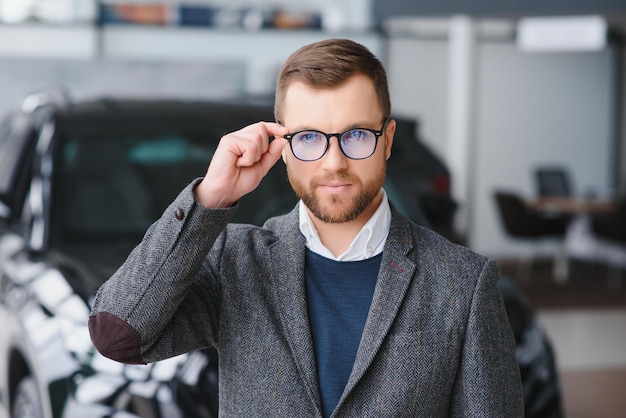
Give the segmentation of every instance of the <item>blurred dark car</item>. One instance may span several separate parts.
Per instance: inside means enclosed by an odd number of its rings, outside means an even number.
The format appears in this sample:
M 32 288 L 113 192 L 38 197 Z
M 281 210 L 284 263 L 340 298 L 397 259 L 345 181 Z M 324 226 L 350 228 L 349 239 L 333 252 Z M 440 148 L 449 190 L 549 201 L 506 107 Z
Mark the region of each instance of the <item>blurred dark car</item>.
M 217 143 L 224 134 L 260 120 L 274 120 L 271 106 L 237 102 L 143 101 L 105 99 L 74 103 L 45 94 L 32 95 L 0 125 L 0 325 L 0 417 L 217 417 L 217 353 L 209 348 L 145 366 L 119 364 L 103 357 L 93 348 L 86 327 L 92 298 L 99 286 L 117 269 L 148 228 L 187 183 L 204 174 Z M 398 209 L 417 222 L 456 240 L 451 223 L 456 204 L 450 198 L 448 169 L 417 139 L 415 122 L 400 118 L 385 186 L 389 196 Z M 289 211 L 297 203 L 287 180 L 284 165 L 280 160 L 256 190 L 243 198 L 233 221 L 260 224 L 271 216 Z

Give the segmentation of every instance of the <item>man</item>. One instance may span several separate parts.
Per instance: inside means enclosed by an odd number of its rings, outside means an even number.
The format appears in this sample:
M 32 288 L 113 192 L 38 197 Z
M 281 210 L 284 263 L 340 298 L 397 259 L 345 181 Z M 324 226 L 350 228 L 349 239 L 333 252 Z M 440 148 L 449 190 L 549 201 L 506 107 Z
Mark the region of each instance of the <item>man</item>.
M 150 362 L 211 345 L 219 349 L 220 416 L 247 417 L 323 417 L 474 416 L 523 417 L 521 385 L 512 335 L 496 284 L 498 273 L 495 263 L 408 221 L 393 208 L 382 188 L 387 160 L 391 155 L 395 123 L 390 117 L 390 104 L 385 72 L 380 62 L 364 47 L 348 40 L 329 40 L 302 47 L 287 60 L 278 77 L 275 110 L 277 123 L 261 122 L 222 137 L 204 178 L 189 185 L 148 231 L 144 239 L 114 276 L 98 290 L 89 324 L 93 342 L 105 356 L 128 363 Z M 286 164 L 289 182 L 301 201 L 291 213 L 268 220 L 263 227 L 227 224 L 241 197 L 253 190 L 281 156 Z

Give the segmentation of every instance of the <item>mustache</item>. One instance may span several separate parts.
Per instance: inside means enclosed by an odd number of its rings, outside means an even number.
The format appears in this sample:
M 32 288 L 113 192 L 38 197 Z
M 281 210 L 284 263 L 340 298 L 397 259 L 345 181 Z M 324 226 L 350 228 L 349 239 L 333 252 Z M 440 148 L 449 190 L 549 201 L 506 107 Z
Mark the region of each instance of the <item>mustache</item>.
M 323 175 L 316 176 L 311 179 L 311 184 L 313 185 L 328 184 L 345 182 L 350 183 L 357 183 L 359 179 L 355 176 L 351 175 L 346 172 L 338 172 L 340 173 L 335 173 Z

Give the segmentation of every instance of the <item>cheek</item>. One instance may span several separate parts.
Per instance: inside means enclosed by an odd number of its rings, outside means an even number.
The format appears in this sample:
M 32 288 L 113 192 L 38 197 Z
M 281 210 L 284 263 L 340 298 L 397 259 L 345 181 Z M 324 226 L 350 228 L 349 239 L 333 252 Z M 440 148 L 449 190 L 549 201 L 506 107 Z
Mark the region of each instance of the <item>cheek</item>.
M 300 184 L 307 184 L 309 179 L 311 176 L 312 168 L 310 163 L 304 162 L 297 159 L 292 155 L 291 151 L 285 151 L 283 157 L 287 169 L 287 173 L 291 182 L 296 182 Z
M 386 169 L 387 161 L 387 151 L 386 149 L 376 153 L 369 159 L 363 161 L 367 161 L 367 165 L 364 165 L 364 167 L 359 167 L 358 174 L 361 178 L 366 179 L 378 178 L 382 170 L 383 173 Z

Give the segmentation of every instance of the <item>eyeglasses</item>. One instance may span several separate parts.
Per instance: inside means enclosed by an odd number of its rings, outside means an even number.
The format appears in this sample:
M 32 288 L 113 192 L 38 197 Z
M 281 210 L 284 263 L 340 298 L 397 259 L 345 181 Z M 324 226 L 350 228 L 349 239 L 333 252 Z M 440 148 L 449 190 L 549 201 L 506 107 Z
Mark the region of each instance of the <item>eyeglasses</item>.
M 377 141 L 382 135 L 389 118 L 386 117 L 380 130 L 376 130 L 365 128 L 353 128 L 341 133 L 326 133 L 315 130 L 305 130 L 287 134 L 282 136 L 289 141 L 292 152 L 297 159 L 304 161 L 314 161 L 323 157 L 328 149 L 330 140 L 333 136 L 338 138 L 339 147 L 345 156 L 351 159 L 358 160 L 365 159 L 373 155 L 377 145 Z

